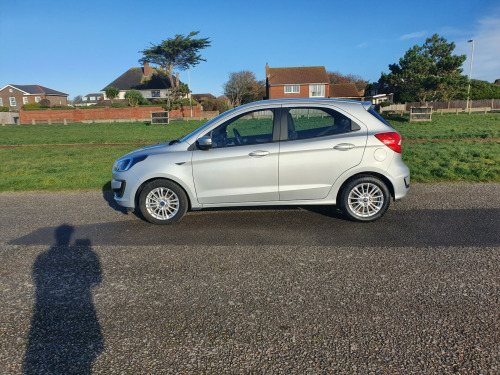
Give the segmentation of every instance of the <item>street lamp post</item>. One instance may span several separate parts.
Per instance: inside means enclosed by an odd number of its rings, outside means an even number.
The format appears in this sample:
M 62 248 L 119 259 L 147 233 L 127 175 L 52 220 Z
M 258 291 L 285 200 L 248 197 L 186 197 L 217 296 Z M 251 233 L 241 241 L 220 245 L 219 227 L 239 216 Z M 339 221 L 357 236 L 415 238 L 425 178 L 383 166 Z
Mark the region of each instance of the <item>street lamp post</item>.
M 192 99 L 190 85 L 190 70 L 188 67 L 188 84 L 189 96 L 188 94 L 190 105 L 190 116 L 193 117 L 193 112 Z
M 471 78 L 472 66 L 473 62 L 474 48 L 474 40 L 472 39 L 467 41 L 469 42 L 467 43 L 472 43 L 472 51 L 471 58 L 469 75 L 469 79 L 467 95 L 467 109 L 469 112 L 470 115 L 469 101 L 470 99 Z

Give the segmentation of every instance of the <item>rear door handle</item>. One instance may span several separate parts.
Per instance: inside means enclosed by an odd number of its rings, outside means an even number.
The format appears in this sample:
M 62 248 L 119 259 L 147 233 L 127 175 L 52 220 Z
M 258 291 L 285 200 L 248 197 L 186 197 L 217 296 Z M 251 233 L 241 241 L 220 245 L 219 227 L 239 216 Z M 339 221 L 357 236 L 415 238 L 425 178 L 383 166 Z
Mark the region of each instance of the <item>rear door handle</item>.
M 250 153 L 249 152 L 249 156 L 254 157 L 261 157 L 265 156 L 269 154 L 269 151 L 257 150 L 258 151 L 254 151 Z
M 354 148 L 354 144 L 344 143 L 342 143 L 335 146 L 334 147 L 335 150 L 343 151 L 347 151 L 353 148 Z

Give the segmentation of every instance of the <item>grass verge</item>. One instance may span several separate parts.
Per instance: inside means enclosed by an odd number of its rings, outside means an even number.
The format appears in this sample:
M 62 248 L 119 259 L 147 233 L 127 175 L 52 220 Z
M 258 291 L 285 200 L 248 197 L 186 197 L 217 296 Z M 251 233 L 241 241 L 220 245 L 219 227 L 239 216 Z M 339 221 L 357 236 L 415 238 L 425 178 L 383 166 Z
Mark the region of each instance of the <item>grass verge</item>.
M 100 189 L 110 183 L 112 163 L 119 157 L 137 148 L 136 144 L 114 147 L 104 146 L 78 146 L 36 147 L 43 144 L 72 144 L 139 143 L 152 144 L 176 138 L 188 133 L 204 123 L 201 121 L 173 122 L 169 125 L 148 125 L 144 123 L 114 123 L 54 125 L 29 125 L 0 127 L 0 145 L 35 145 L 35 147 L 0 149 L 0 191 Z M 419 182 L 464 181 L 500 182 L 500 143 L 488 139 L 500 137 L 500 114 L 468 114 L 459 115 L 449 114 L 443 116 L 435 115 L 431 123 L 409 123 L 404 117 L 390 116 L 388 121 L 403 135 L 403 139 L 423 140 L 428 139 L 457 139 L 457 141 L 409 143 L 403 143 L 403 159 L 411 171 L 412 181 Z M 482 138 L 485 142 L 467 142 L 459 140 L 466 138 Z
M 90 189 L 100 189 L 107 185 L 111 177 L 111 168 L 114 161 L 119 157 L 137 148 L 136 146 L 122 146 L 116 147 L 62 146 L 60 147 L 45 147 L 0 149 L 0 157 L 2 164 L 0 183 L 0 191 L 61 190 Z M 428 142 L 403 145 L 403 160 L 410 169 L 413 182 L 468 181 L 487 182 L 500 181 L 500 155 L 497 142 Z
M 0 158 L 2 162 L 0 185 L 0 191 L 61 190 L 90 189 L 99 189 L 106 185 L 111 179 L 111 169 L 114 162 L 117 158 L 137 148 L 137 146 L 107 147 L 80 147 L 70 146 L 68 147 L 48 147 L 0 149 Z

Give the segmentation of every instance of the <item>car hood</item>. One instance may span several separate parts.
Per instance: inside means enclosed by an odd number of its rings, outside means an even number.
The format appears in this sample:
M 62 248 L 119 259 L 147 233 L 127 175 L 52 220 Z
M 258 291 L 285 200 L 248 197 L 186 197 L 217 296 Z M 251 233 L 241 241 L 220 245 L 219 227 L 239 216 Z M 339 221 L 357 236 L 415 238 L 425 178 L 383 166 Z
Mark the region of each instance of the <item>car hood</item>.
M 186 144 L 177 143 L 170 145 L 168 141 L 164 143 L 161 143 L 144 147 L 133 151 L 127 154 L 120 158 L 120 159 L 129 157 L 133 156 L 146 155 L 158 154 L 168 152 L 178 151 L 186 149 Z

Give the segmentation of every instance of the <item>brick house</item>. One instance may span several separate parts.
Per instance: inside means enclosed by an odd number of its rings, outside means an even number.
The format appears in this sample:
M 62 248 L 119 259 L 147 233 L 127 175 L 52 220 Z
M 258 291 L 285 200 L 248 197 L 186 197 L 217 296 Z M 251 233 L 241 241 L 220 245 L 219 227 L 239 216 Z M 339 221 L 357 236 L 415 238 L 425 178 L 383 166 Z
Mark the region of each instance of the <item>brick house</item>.
M 289 98 L 301 98 L 317 97 L 329 98 L 329 79 L 324 66 L 306 67 L 297 67 L 271 68 L 266 63 L 266 94 L 268 99 Z
M 19 85 L 9 84 L 0 89 L 0 106 L 9 107 L 10 111 L 19 110 L 25 104 L 35 102 L 39 102 L 43 99 L 49 100 L 52 106 L 67 106 L 67 100 L 68 94 L 39 85 Z
M 106 101 L 108 99 L 104 93 L 105 88 L 111 86 L 116 88 L 120 91 L 117 99 L 124 99 L 126 91 L 134 89 L 140 91 L 143 97 L 148 100 L 159 99 L 165 99 L 171 87 L 168 75 L 160 69 L 154 68 L 149 66 L 149 63 L 145 62 L 143 67 L 135 67 L 131 68 L 101 90 Z

